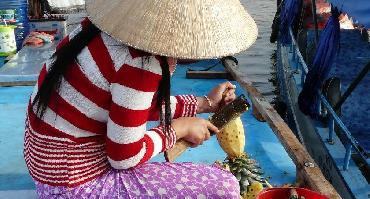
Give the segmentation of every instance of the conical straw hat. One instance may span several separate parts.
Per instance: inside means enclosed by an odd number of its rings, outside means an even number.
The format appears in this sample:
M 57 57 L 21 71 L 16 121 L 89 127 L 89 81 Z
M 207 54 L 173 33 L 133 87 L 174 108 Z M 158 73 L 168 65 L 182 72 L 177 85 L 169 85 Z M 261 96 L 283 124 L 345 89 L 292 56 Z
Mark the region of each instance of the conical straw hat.
M 248 48 L 255 42 L 258 33 L 256 25 L 254 21 L 241 4 L 239 0 L 86 0 L 86 8 L 89 18 L 96 26 L 116 39 L 128 45 L 138 49 L 158 55 L 186 59 L 198 59 L 217 58 L 238 53 Z

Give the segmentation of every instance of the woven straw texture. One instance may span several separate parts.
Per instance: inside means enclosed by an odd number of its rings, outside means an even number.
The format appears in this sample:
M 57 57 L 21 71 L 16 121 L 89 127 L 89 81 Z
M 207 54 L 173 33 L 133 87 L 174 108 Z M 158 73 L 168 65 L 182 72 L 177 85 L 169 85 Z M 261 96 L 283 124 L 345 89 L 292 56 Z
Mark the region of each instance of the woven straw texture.
M 257 25 L 241 4 L 239 0 L 108 0 L 86 0 L 86 7 L 90 20 L 103 31 L 125 44 L 144 51 L 163 56 L 187 59 L 200 59 L 217 58 L 238 53 L 248 48 L 255 42 L 258 32 Z

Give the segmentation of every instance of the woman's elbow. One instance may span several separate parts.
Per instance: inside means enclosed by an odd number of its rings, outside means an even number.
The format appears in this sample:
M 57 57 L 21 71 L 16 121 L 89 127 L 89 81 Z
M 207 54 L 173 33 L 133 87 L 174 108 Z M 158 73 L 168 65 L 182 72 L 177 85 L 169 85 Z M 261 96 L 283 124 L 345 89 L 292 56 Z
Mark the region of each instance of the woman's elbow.
M 123 159 L 115 157 L 112 157 L 108 156 L 108 160 L 111 166 L 115 169 L 121 170 L 133 168 L 143 163 L 145 158 L 145 148 L 143 147 L 140 151 L 140 152 L 135 155 L 131 156 L 127 158 L 127 157 Z
M 135 167 L 140 164 L 130 161 L 126 160 L 118 161 L 113 160 L 110 158 L 108 158 L 108 160 L 112 168 L 119 170 L 123 170 L 130 169 Z
M 106 149 L 108 160 L 111 166 L 115 169 L 121 170 L 128 169 L 135 167 L 147 161 L 147 160 L 150 155 L 150 149 L 148 152 L 145 142 L 138 142 L 130 144 L 125 144 L 109 143 L 106 145 Z

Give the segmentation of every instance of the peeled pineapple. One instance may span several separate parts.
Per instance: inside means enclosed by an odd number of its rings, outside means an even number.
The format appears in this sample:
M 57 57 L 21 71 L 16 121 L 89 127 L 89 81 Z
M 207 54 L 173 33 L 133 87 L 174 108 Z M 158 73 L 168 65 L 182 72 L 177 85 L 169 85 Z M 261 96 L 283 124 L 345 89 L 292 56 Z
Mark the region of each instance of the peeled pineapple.
M 221 147 L 227 155 L 227 157 L 223 163 L 223 167 L 228 169 L 236 178 L 239 182 L 240 188 L 240 193 L 243 198 L 254 199 L 263 188 L 269 186 L 268 182 L 261 176 L 263 173 L 258 165 L 256 161 L 248 157 L 248 155 L 244 153 L 245 141 L 245 137 L 244 128 L 240 117 L 238 117 L 226 124 L 216 136 Z
M 244 129 L 242 122 L 240 117 L 238 117 L 226 124 L 221 130 L 221 132 L 216 135 L 220 145 L 223 150 L 227 153 L 228 157 L 232 157 L 230 158 L 242 156 L 244 153 L 245 140 Z

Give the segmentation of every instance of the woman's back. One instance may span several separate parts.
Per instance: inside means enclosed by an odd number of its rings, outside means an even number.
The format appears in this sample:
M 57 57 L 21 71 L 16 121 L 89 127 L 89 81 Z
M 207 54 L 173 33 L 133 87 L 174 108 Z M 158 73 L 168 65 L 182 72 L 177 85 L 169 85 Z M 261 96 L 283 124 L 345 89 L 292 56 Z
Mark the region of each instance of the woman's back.
M 126 68 L 137 69 L 138 74 L 152 73 L 146 77 L 155 76 L 156 80 L 151 82 L 156 86 L 160 79 L 160 75 L 154 75 L 154 73 L 160 74 L 160 65 L 151 63 L 151 68 L 147 65 L 140 68 L 134 68 L 142 61 L 134 60 L 138 52 L 118 42 L 105 33 L 102 32 L 91 41 L 79 54 L 62 78 L 59 90 L 52 93 L 48 106 L 41 120 L 37 115 L 36 106 L 32 107 L 31 103 L 37 93 L 38 87 L 43 81 L 47 74 L 49 63 L 45 64 L 41 72 L 35 89 L 31 97 L 26 124 L 25 149 L 25 158 L 31 174 L 38 181 L 52 185 L 73 186 L 83 183 L 97 177 L 110 169 L 106 147 L 106 140 L 115 144 L 120 144 L 116 139 L 107 139 L 107 124 L 111 123 L 109 115 L 112 104 L 112 84 L 116 84 L 117 73 L 125 63 Z M 127 72 L 129 77 L 121 79 L 118 85 L 123 88 L 127 83 L 132 92 L 140 92 L 140 88 L 135 87 L 144 85 L 145 81 L 139 84 L 131 74 L 135 73 Z M 134 110 L 139 109 L 142 103 L 151 105 L 152 96 L 147 96 L 150 98 L 132 102 L 125 100 L 122 105 Z M 89 21 L 85 20 L 83 24 L 60 42 L 58 49 L 70 41 Z M 116 125 L 122 129 L 124 125 Z M 132 128 L 136 124 L 128 124 Z M 126 89 L 127 96 L 131 93 Z

